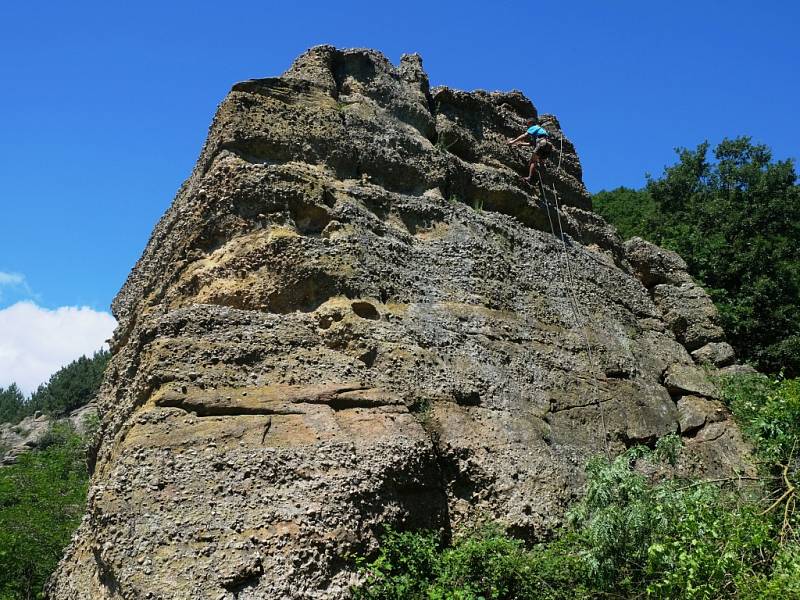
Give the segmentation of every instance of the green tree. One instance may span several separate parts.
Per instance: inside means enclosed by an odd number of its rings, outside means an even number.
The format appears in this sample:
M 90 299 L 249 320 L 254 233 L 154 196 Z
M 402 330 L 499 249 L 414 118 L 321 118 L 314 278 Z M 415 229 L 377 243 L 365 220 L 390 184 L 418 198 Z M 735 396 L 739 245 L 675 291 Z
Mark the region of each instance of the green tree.
M 602 191 L 594 195 L 594 204 L 597 211 L 608 221 L 614 224 L 621 236 L 626 239 L 636 236 L 649 238 L 659 219 L 660 213 L 659 209 L 650 195 L 646 190 L 636 190 L 624 187 L 620 187 L 610 191 Z
M 84 508 L 88 484 L 88 475 L 85 463 L 85 449 L 82 439 L 65 426 L 53 428 L 47 448 L 21 454 L 16 464 L 0 468 L 0 600 L 41 598 L 44 582 L 53 571 L 81 518 Z
M 728 338 L 741 356 L 767 371 L 776 372 L 783 368 L 790 377 L 800 373 L 800 199 L 795 169 L 791 160 L 775 161 L 766 145 L 754 144 L 749 137 L 722 140 L 714 150 L 714 160 L 709 160 L 709 144 L 704 142 L 694 150 L 680 149 L 678 163 L 666 168 L 661 178 L 648 180 L 645 190 L 633 191 L 622 188 L 596 195 L 597 210 L 613 223 L 618 224 L 623 236 L 638 235 L 677 252 L 686 260 L 690 271 L 706 288 L 719 309 Z
M 0 387 L 0 423 L 4 422 L 17 423 L 25 414 L 25 397 L 14 382 L 6 388 Z
M 64 367 L 51 376 L 48 382 L 42 385 L 32 394 L 28 403 L 28 413 L 39 410 L 58 416 L 63 415 L 87 403 L 95 397 L 102 381 L 103 375 L 111 353 L 105 350 L 100 350 L 90 358 L 83 356 Z

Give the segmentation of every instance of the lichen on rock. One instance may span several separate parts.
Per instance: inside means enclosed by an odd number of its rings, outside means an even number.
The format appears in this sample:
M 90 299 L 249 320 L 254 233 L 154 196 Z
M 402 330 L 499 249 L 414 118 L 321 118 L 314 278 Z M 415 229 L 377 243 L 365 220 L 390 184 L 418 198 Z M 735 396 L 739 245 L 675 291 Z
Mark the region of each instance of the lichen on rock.
M 397 68 L 376 51 L 319 46 L 300 56 L 283 76 L 237 83 L 219 107 L 197 166 L 154 231 L 149 244 L 112 306 L 119 323 L 113 342 L 113 355 L 98 401 L 102 420 L 86 517 L 48 589 L 53 599 L 346 598 L 354 578 L 351 554 L 373 551 L 384 526 L 436 528 L 446 533 L 475 520 L 494 518 L 529 540 L 545 537 L 561 523 L 566 507 L 581 493 L 585 460 L 599 452 L 620 453 L 630 446 L 686 429 L 685 470 L 708 476 L 751 469 L 738 429 L 716 405 L 714 383 L 688 352 L 722 340 L 704 292 L 691 281 L 681 260 L 653 246 L 623 244 L 613 228 L 592 212 L 577 154 L 554 116 L 539 115 L 563 152 L 542 167 L 544 190 L 520 182 L 528 154 L 506 143 L 537 110 L 521 92 L 470 92 L 430 87 L 419 56 L 406 56 Z M 681 313 L 685 297 L 703 313 L 695 320 Z M 724 347 L 697 355 L 711 364 Z

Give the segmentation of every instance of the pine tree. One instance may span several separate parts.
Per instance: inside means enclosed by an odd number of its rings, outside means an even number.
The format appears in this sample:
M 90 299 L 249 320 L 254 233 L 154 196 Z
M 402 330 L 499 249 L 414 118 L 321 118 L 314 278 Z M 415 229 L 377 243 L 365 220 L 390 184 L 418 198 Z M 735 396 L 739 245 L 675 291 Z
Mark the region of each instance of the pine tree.
M 14 382 L 6 388 L 0 387 L 0 423 L 4 422 L 17 423 L 25 416 L 25 397 Z
M 100 350 L 90 358 L 83 356 L 56 372 L 47 383 L 42 385 L 32 394 L 28 404 L 29 412 L 40 410 L 56 416 L 61 416 L 91 401 L 97 393 L 107 364 L 111 354 L 105 350 Z

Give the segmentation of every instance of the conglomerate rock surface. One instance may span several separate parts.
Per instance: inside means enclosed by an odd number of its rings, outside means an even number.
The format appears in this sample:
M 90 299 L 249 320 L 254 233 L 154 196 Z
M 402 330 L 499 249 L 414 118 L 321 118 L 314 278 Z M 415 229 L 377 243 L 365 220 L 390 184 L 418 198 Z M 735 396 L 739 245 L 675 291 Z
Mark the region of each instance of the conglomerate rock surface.
M 701 477 L 748 469 L 746 450 L 708 375 L 716 356 L 731 362 L 709 298 L 690 279 L 680 258 L 638 239 L 624 243 L 592 209 L 575 150 L 553 116 L 539 115 L 559 151 L 542 167 L 545 193 L 520 181 L 528 153 L 505 144 L 538 111 L 522 94 L 430 88 L 418 55 L 404 56 L 396 68 L 377 52 L 321 46 L 302 54 L 282 77 L 239 82 L 220 105 L 196 168 L 159 224 L 113 307 L 118 322 L 113 355 L 98 401 L 102 419 L 86 516 L 47 591 L 52 599 L 346 598 L 354 581 L 352 555 L 373 551 L 383 526 L 438 528 L 448 533 L 469 522 L 491 518 L 528 540 L 546 537 L 561 521 L 566 507 L 580 494 L 586 458 L 678 432 L 686 439 L 682 469 Z

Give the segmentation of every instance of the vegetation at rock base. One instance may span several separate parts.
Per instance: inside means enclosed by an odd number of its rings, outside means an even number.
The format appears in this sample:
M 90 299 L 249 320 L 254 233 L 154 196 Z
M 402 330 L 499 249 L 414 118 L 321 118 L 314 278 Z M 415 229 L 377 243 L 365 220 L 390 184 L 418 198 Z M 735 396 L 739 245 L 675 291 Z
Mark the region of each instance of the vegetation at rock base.
M 569 511 L 567 527 L 556 540 L 530 547 L 494 526 L 463 533 L 444 546 L 436 533 L 387 531 L 376 559 L 358 559 L 364 584 L 353 592 L 359 600 L 406 599 L 457 600 L 634 598 L 743 599 L 800 598 L 800 517 L 795 509 L 800 461 L 800 380 L 771 379 L 761 376 L 739 377 L 725 381 L 725 398 L 764 466 L 757 482 L 728 481 L 703 483 L 670 479 L 655 482 L 635 467 L 642 462 L 673 461 L 676 438 L 664 438 L 654 451 L 638 446 L 613 460 L 598 456 L 588 464 L 586 496 Z
M 0 387 L 0 422 L 16 423 L 38 410 L 54 416 L 62 416 L 86 404 L 96 396 L 111 352 L 105 350 L 99 350 L 91 358 L 83 356 L 60 369 L 52 375 L 47 383 L 41 385 L 27 400 L 15 383 L 5 388 Z
M 53 571 L 83 514 L 88 485 L 88 475 L 85 461 L 86 451 L 84 440 L 65 425 L 55 425 L 39 449 L 19 455 L 18 463 L 0 468 L 0 600 L 41 598 L 45 581 Z
M 86 442 L 64 422 L 56 422 L 33 450 L 20 454 L 14 464 L 0 467 L 0 600 L 42 598 L 44 582 L 53 571 L 80 520 L 84 510 L 89 478 L 86 465 Z M 82 357 L 61 369 L 27 399 L 15 384 L 0 389 L 0 422 L 16 423 L 38 410 L 59 417 L 91 401 L 97 393 L 110 353 L 102 350 L 90 358 Z
M 747 136 L 722 141 L 713 151 L 714 161 L 708 159 L 709 143 L 703 143 L 694 150 L 679 150 L 679 161 L 666 169 L 660 178 L 649 178 L 646 187 L 640 190 L 622 188 L 596 194 L 594 198 L 595 209 L 617 227 L 623 237 L 639 236 L 677 252 L 686 260 L 691 274 L 706 288 L 719 310 L 728 339 L 742 358 L 752 362 L 762 371 L 777 373 L 783 368 L 788 376 L 800 375 L 800 211 L 800 188 L 792 160 L 774 161 L 767 145 L 753 144 Z

